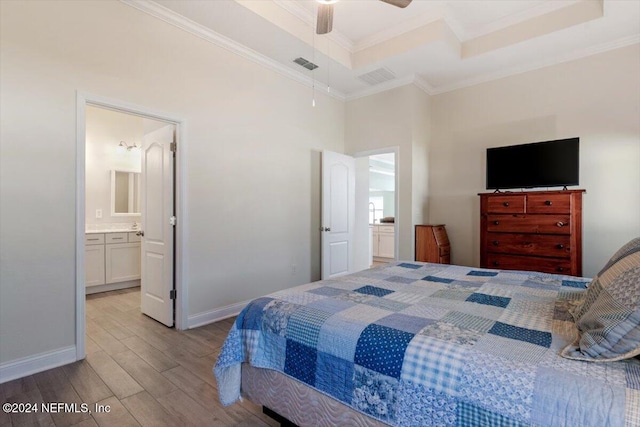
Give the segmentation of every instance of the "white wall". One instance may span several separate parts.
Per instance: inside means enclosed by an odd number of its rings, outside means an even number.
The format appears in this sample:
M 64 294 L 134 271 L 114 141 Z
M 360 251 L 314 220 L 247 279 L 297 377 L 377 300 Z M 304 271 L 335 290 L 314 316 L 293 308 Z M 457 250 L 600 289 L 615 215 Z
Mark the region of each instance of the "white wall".
M 111 216 L 111 170 L 134 171 L 140 172 L 141 164 L 141 154 L 139 150 L 125 151 L 121 152 L 116 150 L 120 141 L 124 141 L 129 145 L 135 143 L 139 148 L 142 141 L 144 125 L 141 117 L 89 106 L 86 110 L 85 211 L 85 221 L 87 225 L 97 225 L 111 223 L 132 223 L 140 220 L 140 216 Z M 102 210 L 102 218 L 96 218 L 96 209 Z
M 0 116 L 0 164 L 0 267 L 0 364 L 74 344 L 76 140 L 76 94 L 78 90 L 168 113 L 184 120 L 186 136 L 180 147 L 185 158 L 186 217 L 181 224 L 187 224 L 186 266 L 190 316 L 319 278 L 320 150 L 344 151 L 345 113 L 344 103 L 316 93 L 317 106 L 312 109 L 309 89 L 245 59 L 117 1 L 1 1 Z
M 429 221 L 446 223 L 452 246 L 452 263 L 479 266 L 479 192 L 485 192 L 485 151 L 487 147 L 524 143 L 576 136 L 580 137 L 580 187 L 587 191 L 583 199 L 583 275 L 591 277 L 597 273 L 616 250 L 633 237 L 640 235 L 640 78 L 640 45 L 635 45 L 432 97 L 433 138 L 429 153 Z
M 397 158 L 399 187 L 399 206 L 397 206 L 396 219 L 399 223 L 399 259 L 410 260 L 414 258 L 414 225 L 424 219 L 422 214 L 426 209 L 426 202 L 421 194 L 414 193 L 413 184 L 426 188 L 426 184 L 414 183 L 414 176 L 420 177 L 425 176 L 428 164 L 426 154 L 430 136 L 429 129 L 429 97 L 415 85 L 406 85 L 392 90 L 347 102 L 346 113 L 346 135 L 345 140 L 346 152 L 351 155 L 361 152 L 391 147 L 400 147 Z M 356 245 L 366 243 L 357 241 Z

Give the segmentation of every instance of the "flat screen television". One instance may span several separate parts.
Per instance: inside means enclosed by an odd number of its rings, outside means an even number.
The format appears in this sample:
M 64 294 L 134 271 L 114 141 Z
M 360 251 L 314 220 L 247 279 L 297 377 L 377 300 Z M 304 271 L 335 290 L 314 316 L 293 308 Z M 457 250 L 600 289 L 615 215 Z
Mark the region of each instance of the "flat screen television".
M 486 189 L 497 189 L 528 188 L 579 185 L 579 138 L 572 138 L 534 143 L 492 148 L 488 148 L 486 156 Z

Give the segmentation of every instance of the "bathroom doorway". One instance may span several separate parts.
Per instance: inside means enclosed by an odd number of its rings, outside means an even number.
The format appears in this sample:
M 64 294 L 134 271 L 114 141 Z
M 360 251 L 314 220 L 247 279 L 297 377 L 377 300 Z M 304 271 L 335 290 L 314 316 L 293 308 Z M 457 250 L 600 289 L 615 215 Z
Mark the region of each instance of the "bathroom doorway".
M 368 201 L 369 247 L 369 260 L 370 266 L 377 266 L 396 260 L 396 152 L 391 152 L 368 155 L 369 166 L 369 197 Z
M 176 304 L 176 297 L 186 291 L 180 285 L 176 246 L 179 229 L 177 225 L 177 159 L 179 122 L 133 108 L 84 98 L 78 102 L 78 155 L 77 276 L 77 358 L 82 359 L 85 353 L 85 331 L 88 321 L 94 330 L 93 319 L 85 319 L 87 295 L 94 300 L 104 292 L 121 292 L 130 295 L 140 295 L 139 310 L 149 317 L 169 327 L 175 326 L 181 328 L 180 316 L 184 311 L 182 305 L 186 298 Z

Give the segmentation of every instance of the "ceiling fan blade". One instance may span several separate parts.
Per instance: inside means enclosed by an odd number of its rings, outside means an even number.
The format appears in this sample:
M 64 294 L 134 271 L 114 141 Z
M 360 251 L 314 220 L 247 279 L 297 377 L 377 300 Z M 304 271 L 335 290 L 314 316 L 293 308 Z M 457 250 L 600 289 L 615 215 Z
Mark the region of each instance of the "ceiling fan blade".
M 326 34 L 332 31 L 333 12 L 333 4 L 319 4 L 318 6 L 317 19 L 316 34 Z
M 411 2 L 413 0 L 380 0 L 386 3 L 397 7 L 404 8 L 408 6 Z

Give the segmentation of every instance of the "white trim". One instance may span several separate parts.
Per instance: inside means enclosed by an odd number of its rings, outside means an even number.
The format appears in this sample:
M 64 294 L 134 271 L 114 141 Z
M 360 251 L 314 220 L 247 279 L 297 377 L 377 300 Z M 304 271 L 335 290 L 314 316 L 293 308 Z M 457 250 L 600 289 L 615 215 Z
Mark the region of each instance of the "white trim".
M 431 94 L 436 95 L 476 85 L 493 81 L 512 76 L 576 60 L 593 55 L 639 43 L 640 43 L 640 35 L 636 34 L 631 36 L 624 37 L 613 41 L 582 49 L 577 50 L 569 54 L 559 56 L 532 64 L 513 68 L 497 72 L 475 77 L 452 84 L 433 88 Z M 347 99 L 352 99 L 351 96 Z
M 194 328 L 215 322 L 238 315 L 252 300 L 248 300 L 204 312 L 198 313 L 188 317 L 188 329 Z
M 0 365 L 0 384 L 60 366 L 72 363 L 76 360 L 76 346 L 68 346 L 59 349 L 42 353 L 36 355 L 30 356 L 4 363 Z
M 184 153 L 186 148 L 185 129 L 185 121 L 165 112 L 149 109 L 145 107 L 79 91 L 76 96 L 77 100 L 76 111 L 76 213 L 76 331 L 75 360 L 85 359 L 85 331 L 86 327 L 85 310 L 86 299 L 84 258 L 85 212 L 85 155 L 86 133 L 86 106 L 91 105 L 116 111 L 174 124 L 177 129 L 176 170 L 176 178 L 175 187 L 178 224 L 176 230 L 175 253 L 175 286 L 177 293 L 175 329 L 187 329 L 188 295 L 186 271 L 183 267 L 187 245 L 186 236 L 187 213 L 184 205 L 185 201 L 186 177 L 185 171 L 186 161 Z
M 167 8 L 149 0 L 119 0 L 123 3 L 164 21 L 227 50 L 243 57 L 293 80 L 310 88 L 314 86 L 314 81 L 313 79 L 266 56 L 204 26 L 193 21 Z M 337 90 L 333 89 L 327 95 L 343 101 L 345 100 L 345 94 Z

